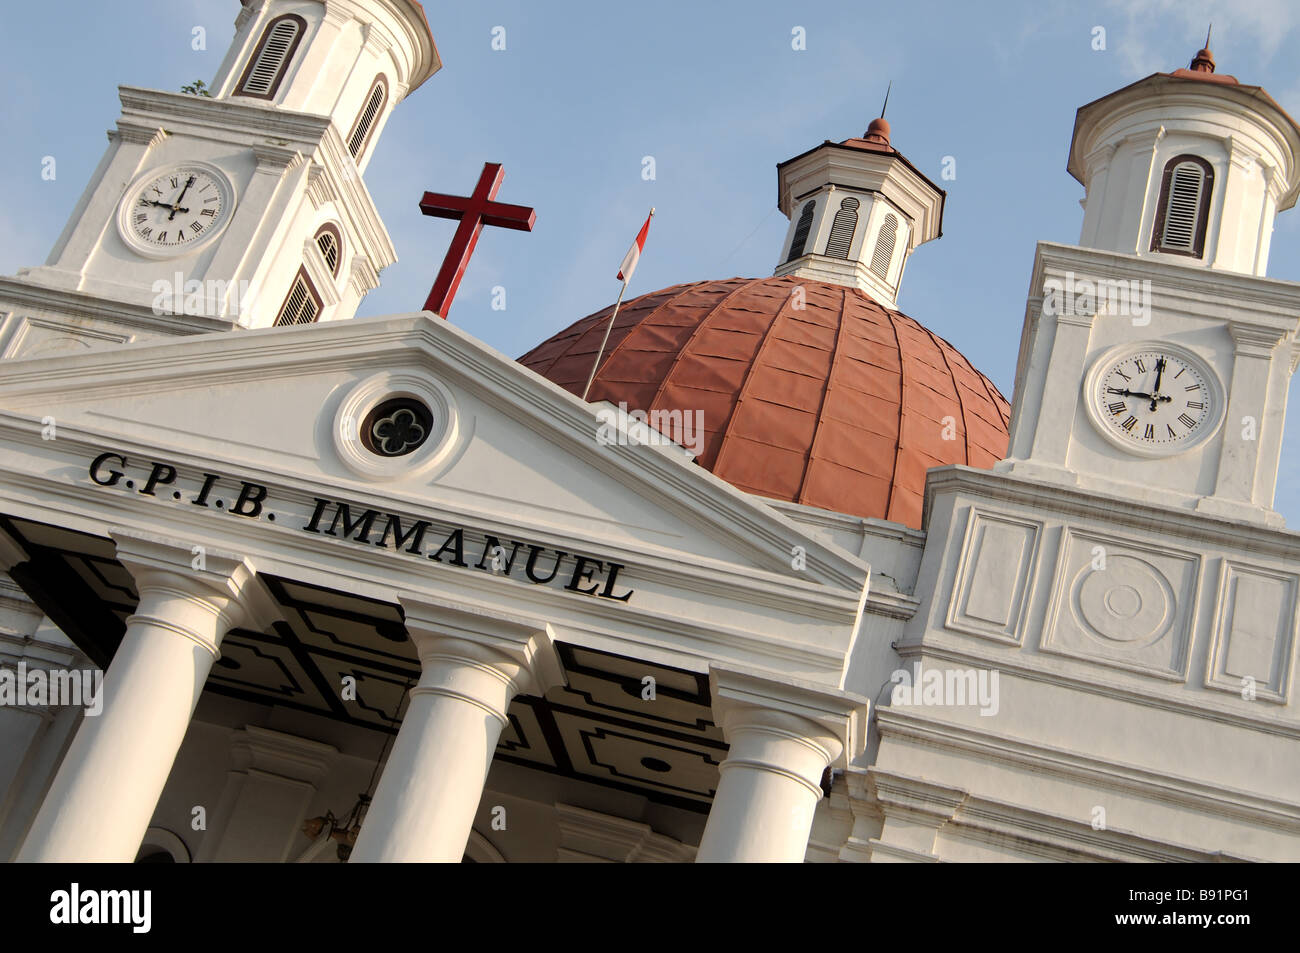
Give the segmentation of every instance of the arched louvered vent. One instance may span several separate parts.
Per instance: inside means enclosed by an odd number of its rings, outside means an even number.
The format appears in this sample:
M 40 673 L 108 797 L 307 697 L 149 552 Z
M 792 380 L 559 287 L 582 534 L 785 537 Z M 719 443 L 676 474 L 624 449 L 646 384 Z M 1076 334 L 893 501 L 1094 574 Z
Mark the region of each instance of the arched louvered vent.
M 887 213 L 879 229 L 871 260 L 870 267 L 873 272 L 883 280 L 888 280 L 890 268 L 895 247 L 899 222 L 897 217 L 892 213 Z
M 300 268 L 274 324 L 275 327 L 313 323 L 318 319 L 322 309 L 322 302 L 305 271 Z
M 1190 250 L 1193 246 L 1204 176 L 1202 171 L 1195 163 L 1185 162 L 1175 167 L 1167 202 L 1166 217 L 1160 243 L 1166 247 Z
M 236 95 L 270 99 L 274 97 L 286 73 L 293 55 L 306 29 L 306 21 L 295 15 L 285 15 L 272 20 L 267 26 L 235 91 Z
M 337 230 L 331 225 L 324 225 L 318 232 L 315 239 L 318 248 L 329 269 L 334 275 L 338 276 L 341 253 L 341 242 Z
M 787 261 L 792 261 L 805 253 L 805 249 L 811 226 L 816 204 L 816 200 L 810 200 L 804 205 L 795 228 L 790 250 Z
M 839 210 L 835 214 L 825 253 L 829 257 L 847 258 L 857 224 L 860 201 L 853 197 L 847 197 L 841 201 Z
M 376 80 L 348 139 L 348 148 L 354 158 L 359 159 L 366 145 L 370 134 L 383 108 L 387 93 L 387 84 L 382 76 Z
M 1213 170 L 1207 161 L 1195 156 L 1180 156 L 1171 160 L 1165 167 L 1157 219 L 1153 232 L 1151 249 L 1157 251 L 1201 257 L 1203 253 L 1210 198 L 1213 182 Z

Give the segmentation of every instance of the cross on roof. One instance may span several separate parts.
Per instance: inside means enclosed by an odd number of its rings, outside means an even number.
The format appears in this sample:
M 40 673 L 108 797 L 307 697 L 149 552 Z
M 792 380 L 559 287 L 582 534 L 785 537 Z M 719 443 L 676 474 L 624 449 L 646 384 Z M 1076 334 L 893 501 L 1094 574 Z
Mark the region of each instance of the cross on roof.
M 535 222 L 535 210 L 529 207 L 493 202 L 504 176 L 501 164 L 486 162 L 472 196 L 465 197 L 426 192 L 420 202 L 422 214 L 443 218 L 458 219 L 460 223 L 424 308 L 445 319 L 484 225 L 531 231 Z

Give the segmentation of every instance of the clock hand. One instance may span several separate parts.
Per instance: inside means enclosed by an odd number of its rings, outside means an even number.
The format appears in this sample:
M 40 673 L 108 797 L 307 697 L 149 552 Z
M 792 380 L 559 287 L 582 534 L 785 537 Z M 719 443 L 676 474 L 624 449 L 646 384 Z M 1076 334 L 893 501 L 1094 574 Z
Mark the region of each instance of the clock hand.
M 182 209 L 179 205 L 188 189 L 195 182 L 195 176 L 191 175 L 187 180 L 179 195 L 172 206 L 172 210 L 168 220 L 170 221 L 174 219 L 175 215 L 178 211 L 183 211 L 188 213 L 189 209 Z
M 1107 388 L 1107 392 L 1118 394 L 1125 396 L 1137 397 L 1157 401 L 1171 401 L 1173 398 L 1166 395 L 1159 395 L 1133 391 L 1126 389 Z
M 1160 389 L 1162 375 L 1165 368 L 1165 358 L 1161 357 L 1156 361 L 1157 377 L 1151 398 L 1150 411 L 1155 411 L 1157 408 L 1158 397 Z

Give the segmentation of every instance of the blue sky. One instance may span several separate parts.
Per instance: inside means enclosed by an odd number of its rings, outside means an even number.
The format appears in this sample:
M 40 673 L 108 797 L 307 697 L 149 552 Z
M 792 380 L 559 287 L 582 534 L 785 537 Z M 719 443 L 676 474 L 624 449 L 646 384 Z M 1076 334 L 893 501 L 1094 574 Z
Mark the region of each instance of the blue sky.
M 361 307 L 363 316 L 421 308 L 455 225 L 420 215 L 416 204 L 424 190 L 468 194 L 486 160 L 506 166 L 500 200 L 537 207 L 534 233 L 486 229 L 451 312 L 452 321 L 512 357 L 615 298 L 617 266 L 650 206 L 658 210 L 630 295 L 685 281 L 771 274 L 787 224 L 776 208 L 775 164 L 823 141 L 863 134 L 891 79 L 893 144 L 937 182 L 944 155 L 956 158 L 956 180 L 949 181 L 943 238 L 919 249 L 909 263 L 899 307 L 956 345 L 1010 397 L 1035 241 L 1077 242 L 1083 189 L 1064 170 L 1075 108 L 1151 72 L 1187 66 L 1212 20 L 1218 70 L 1266 88 L 1294 115 L 1300 115 L 1299 5 L 1292 0 L 1116 0 L 983 3 L 743 2 L 620 4 L 605 2 L 425 3 L 445 67 L 397 109 L 365 177 L 400 257 Z M 0 79 L 7 105 L 0 161 L 0 275 L 43 262 L 90 176 L 119 113 L 116 86 L 126 84 L 174 90 L 194 79 L 211 80 L 232 37 L 237 0 L 47 0 L 7 6 L 0 41 Z M 1277 506 L 1300 527 L 1300 409 L 1290 415 Z M 1300 210 L 1277 219 L 1269 276 L 1300 281 Z M 491 288 L 507 289 L 507 310 L 491 310 Z M 207 51 L 190 48 L 194 26 L 207 30 Z M 57 179 L 43 181 L 40 161 L 56 157 Z M 655 157 L 656 179 L 642 179 L 642 158 Z M 1091 48 L 1096 25 L 1106 29 L 1106 51 Z M 505 27 L 506 50 L 491 49 L 495 26 Z M 792 50 L 793 28 L 806 32 L 806 50 Z

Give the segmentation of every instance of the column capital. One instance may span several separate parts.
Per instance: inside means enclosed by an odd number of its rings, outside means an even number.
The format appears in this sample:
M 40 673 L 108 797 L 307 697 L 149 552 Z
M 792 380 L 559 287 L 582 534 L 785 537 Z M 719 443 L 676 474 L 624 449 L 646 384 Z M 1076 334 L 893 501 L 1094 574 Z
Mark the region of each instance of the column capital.
M 510 697 L 517 693 L 541 695 L 553 687 L 564 684 L 563 672 L 548 624 L 535 617 L 498 611 L 476 604 L 403 593 L 398 597 L 406 627 L 426 672 L 435 660 L 460 660 L 473 666 L 488 666 L 515 684 Z
M 1228 324 L 1228 328 L 1234 343 L 1234 354 L 1267 359 L 1271 358 L 1276 347 L 1284 341 L 1288 334 L 1288 329 L 1259 324 L 1253 324 L 1243 321 L 1234 321 Z
M 116 528 L 108 531 L 116 547 L 116 557 L 131 576 L 141 597 L 136 616 L 153 617 L 167 627 L 202 644 L 218 656 L 218 644 L 228 629 L 242 626 L 265 628 L 280 618 L 275 602 L 258 579 L 254 565 L 245 557 L 229 551 L 132 530 Z
M 760 727 L 803 735 L 826 750 L 828 762 L 837 769 L 844 769 L 864 749 L 869 702 L 866 697 L 816 683 L 714 663 L 710 666 L 709 677 L 713 708 L 728 739 L 737 728 Z

